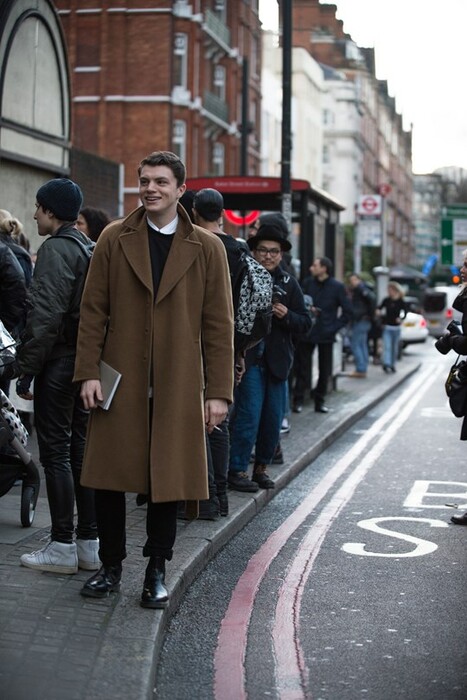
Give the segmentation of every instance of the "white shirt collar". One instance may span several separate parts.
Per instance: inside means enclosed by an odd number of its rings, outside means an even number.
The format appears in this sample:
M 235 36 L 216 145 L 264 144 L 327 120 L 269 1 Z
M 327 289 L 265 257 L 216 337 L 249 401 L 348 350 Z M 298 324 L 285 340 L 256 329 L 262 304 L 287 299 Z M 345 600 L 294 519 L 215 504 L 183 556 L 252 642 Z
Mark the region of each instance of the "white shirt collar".
M 147 220 L 149 227 L 165 235 L 171 235 L 175 233 L 177 228 L 178 222 L 178 213 L 175 218 L 168 224 L 160 229 L 147 217 Z

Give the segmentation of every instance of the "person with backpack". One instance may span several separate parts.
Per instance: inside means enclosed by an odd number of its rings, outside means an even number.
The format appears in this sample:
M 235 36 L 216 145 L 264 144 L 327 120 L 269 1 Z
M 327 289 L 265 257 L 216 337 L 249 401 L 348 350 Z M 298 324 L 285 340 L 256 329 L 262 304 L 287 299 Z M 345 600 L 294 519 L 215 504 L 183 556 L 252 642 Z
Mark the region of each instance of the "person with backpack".
M 269 302 L 272 295 L 272 281 L 270 275 L 264 275 L 264 269 L 252 260 L 245 262 L 244 256 L 252 254 L 245 251 L 245 247 L 233 237 L 223 232 L 221 228 L 221 222 L 224 210 L 224 202 L 221 192 L 212 188 L 203 188 L 194 195 L 192 209 L 194 222 L 218 236 L 224 245 L 226 250 L 232 287 L 234 311 L 234 325 L 238 329 L 241 323 L 239 316 L 243 313 L 248 313 L 248 309 L 239 308 L 241 304 L 246 307 L 249 302 L 246 294 L 240 291 L 242 284 L 248 281 L 247 270 L 258 273 L 259 283 L 263 282 L 266 288 L 265 296 L 270 298 L 266 309 L 266 316 L 264 328 L 265 336 L 269 330 L 269 314 L 272 318 L 272 306 Z M 208 464 L 212 471 L 210 495 L 210 511 L 218 509 L 221 516 L 228 516 L 227 474 L 229 457 L 229 416 L 213 431 L 208 436 Z M 235 385 L 239 384 L 245 371 L 245 350 L 249 342 L 237 332 L 234 336 L 235 364 Z M 249 343 L 258 342 L 261 338 L 256 336 Z M 200 516 L 204 505 L 200 504 Z
M 352 311 L 352 319 L 350 325 L 351 334 L 350 341 L 351 349 L 355 364 L 355 370 L 348 375 L 353 378 L 366 378 L 369 359 L 368 337 L 375 314 L 376 306 L 376 296 L 369 286 L 364 282 L 358 274 L 354 273 L 349 276 L 349 289 Z
M 51 523 L 50 541 L 43 549 L 21 555 L 21 564 L 32 569 L 63 574 L 75 574 L 79 569 L 96 570 L 100 566 L 98 551 L 99 545 L 93 491 L 80 485 L 81 466 L 84 453 L 88 414 L 80 397 L 80 386 L 73 382 L 80 304 L 93 244 L 75 225 L 82 202 L 81 188 L 69 178 L 57 178 L 47 182 L 37 191 L 35 219 L 39 235 L 47 238 L 39 248 L 30 291 L 30 305 L 12 376 L 17 376 L 16 391 L 23 399 L 34 400 L 35 423 L 41 463 L 44 469 Z M 74 526 L 75 500 L 78 514 L 76 530 Z M 34 396 L 30 389 L 34 377 Z
M 274 225 L 266 225 L 259 228 L 256 235 L 247 240 L 254 257 L 270 274 L 273 284 L 273 315 L 271 331 L 260 343 L 246 352 L 246 372 L 240 384 L 236 387 L 230 435 L 231 442 L 228 479 L 229 487 L 234 490 L 246 492 L 256 492 L 259 488 L 270 489 L 276 485 L 267 473 L 267 468 L 271 463 L 279 440 L 289 373 L 292 365 L 294 352 L 293 334 L 306 332 L 311 326 L 311 318 L 305 307 L 303 294 L 296 279 L 282 269 L 280 264 L 284 251 L 291 250 L 291 244 L 283 235 L 281 229 Z M 248 467 L 253 448 L 255 449 L 255 459 L 252 478 L 248 476 Z

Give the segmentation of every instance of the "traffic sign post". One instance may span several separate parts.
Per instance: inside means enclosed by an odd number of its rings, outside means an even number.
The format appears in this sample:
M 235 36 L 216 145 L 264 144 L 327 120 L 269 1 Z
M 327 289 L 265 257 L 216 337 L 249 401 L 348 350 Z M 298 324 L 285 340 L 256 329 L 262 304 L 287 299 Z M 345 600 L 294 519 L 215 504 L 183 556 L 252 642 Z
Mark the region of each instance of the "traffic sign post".
M 366 194 L 359 197 L 357 205 L 357 223 L 355 236 L 354 257 L 355 268 L 356 272 L 360 272 L 361 258 L 361 249 L 363 246 L 370 247 L 383 247 L 382 242 L 382 225 L 383 197 L 378 194 Z

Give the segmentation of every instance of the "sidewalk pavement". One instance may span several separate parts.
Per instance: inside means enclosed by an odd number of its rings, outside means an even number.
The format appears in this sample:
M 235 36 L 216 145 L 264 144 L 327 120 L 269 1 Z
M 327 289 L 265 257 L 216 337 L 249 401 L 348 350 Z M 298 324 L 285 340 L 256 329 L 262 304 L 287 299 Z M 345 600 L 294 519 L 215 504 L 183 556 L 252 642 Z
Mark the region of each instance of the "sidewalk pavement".
M 229 491 L 230 515 L 217 521 L 178 521 L 178 534 L 173 561 L 167 565 L 167 583 L 171 594 L 169 607 L 162 611 L 144 609 L 139 606 L 145 567 L 142 552 L 145 536 L 145 508 L 136 506 L 134 494 L 127 494 L 127 521 L 128 557 L 124 563 L 121 593 L 99 600 L 84 598 L 78 592 L 91 573 L 83 571 L 71 576 L 39 572 L 20 566 L 20 554 L 42 548 L 47 538 L 50 524 L 44 482 L 32 528 L 22 528 L 20 522 L 20 487 L 15 486 L 0 501 L 0 685 L 3 700 L 112 700 L 145 700 L 152 697 L 156 666 L 166 624 L 178 606 L 185 591 L 197 575 L 227 541 L 245 526 L 269 501 L 334 440 L 419 368 L 421 355 L 411 350 L 399 363 L 395 374 L 386 375 L 380 366 L 370 366 L 366 379 L 338 377 L 336 390 L 329 395 L 327 403 L 333 412 L 317 415 L 311 402 L 305 405 L 302 413 L 290 415 L 291 431 L 282 440 L 285 464 L 269 468 L 277 488 L 252 494 Z M 32 437 L 28 450 L 37 458 L 37 445 Z

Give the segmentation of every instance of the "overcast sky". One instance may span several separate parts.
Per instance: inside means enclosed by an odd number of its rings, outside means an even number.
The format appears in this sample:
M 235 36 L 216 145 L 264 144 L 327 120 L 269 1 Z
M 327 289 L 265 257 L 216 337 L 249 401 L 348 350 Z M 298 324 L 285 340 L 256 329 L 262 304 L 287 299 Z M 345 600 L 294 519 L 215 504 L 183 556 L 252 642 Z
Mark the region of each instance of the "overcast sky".
M 467 0 L 443 0 L 437 3 L 426 0 L 392 0 L 388 3 L 377 0 L 336 0 L 337 17 L 344 21 L 344 29 L 358 45 L 375 48 L 377 78 L 387 80 L 390 95 L 395 97 L 397 110 L 403 117 L 404 127 L 408 129 L 413 123 L 413 170 L 417 173 L 431 172 L 439 167 L 456 166 L 467 168 L 467 87 L 466 82 Z M 260 0 L 260 15 L 265 28 L 277 28 L 277 0 Z

